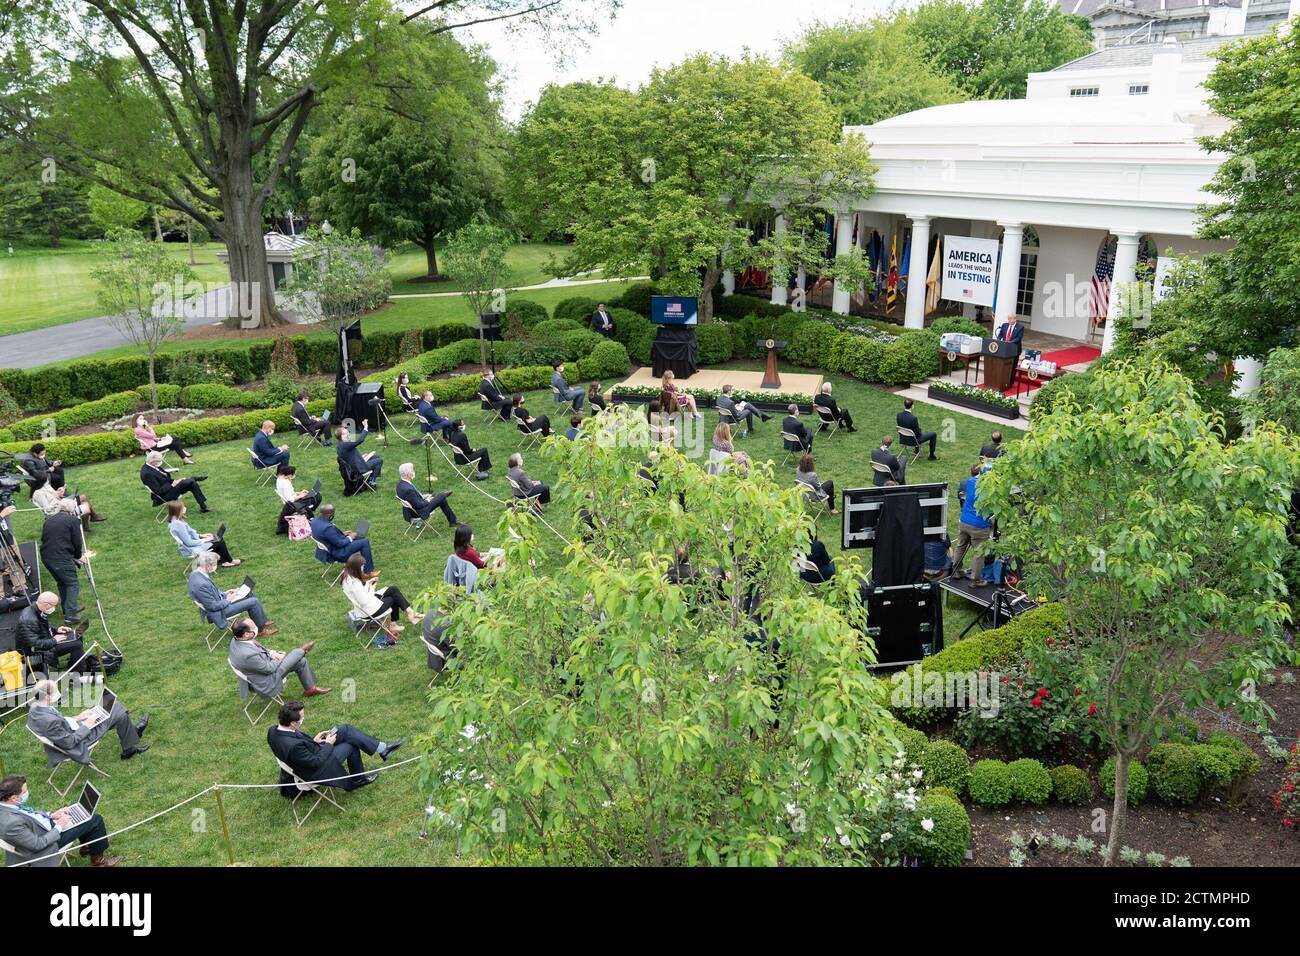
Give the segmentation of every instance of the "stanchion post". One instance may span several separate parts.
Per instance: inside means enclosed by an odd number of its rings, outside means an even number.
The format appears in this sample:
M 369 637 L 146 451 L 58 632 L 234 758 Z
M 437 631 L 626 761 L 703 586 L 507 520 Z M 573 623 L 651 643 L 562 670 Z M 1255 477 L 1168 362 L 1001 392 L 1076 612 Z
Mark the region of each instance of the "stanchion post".
M 233 851 L 233 846 L 230 837 L 228 823 L 221 791 L 221 786 L 215 783 L 214 788 L 224 840 L 227 853 L 229 866 L 235 866 L 235 859 Z

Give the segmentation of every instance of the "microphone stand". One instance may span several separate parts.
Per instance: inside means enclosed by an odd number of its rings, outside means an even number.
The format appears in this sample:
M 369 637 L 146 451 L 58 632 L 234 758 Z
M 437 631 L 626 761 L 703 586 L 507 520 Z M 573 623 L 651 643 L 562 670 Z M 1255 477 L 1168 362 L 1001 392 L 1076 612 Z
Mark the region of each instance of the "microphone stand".
M 426 475 L 427 489 L 429 493 L 433 492 L 432 455 L 434 438 L 432 434 L 425 434 L 423 442 L 426 454 Z

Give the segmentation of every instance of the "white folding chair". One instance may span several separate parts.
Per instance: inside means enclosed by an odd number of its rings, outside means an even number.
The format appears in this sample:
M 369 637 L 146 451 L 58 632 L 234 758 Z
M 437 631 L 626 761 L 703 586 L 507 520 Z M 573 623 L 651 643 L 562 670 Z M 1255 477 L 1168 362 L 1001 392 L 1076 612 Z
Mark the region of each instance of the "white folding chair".
M 531 450 L 542 439 L 543 435 L 542 429 L 530 429 L 524 421 L 518 421 L 517 426 L 521 434 L 521 438 L 517 446 L 521 450 Z
M 319 443 L 323 445 L 319 438 L 306 428 L 303 423 L 296 419 L 293 419 L 295 425 L 301 438 L 297 447 L 300 451 L 315 443 Z
M 313 535 L 311 537 L 316 549 L 315 556 L 317 561 L 324 565 L 324 568 L 321 575 L 321 579 L 325 579 L 332 565 L 335 563 L 328 548 Z M 341 563 L 338 572 L 334 579 L 329 585 L 331 588 L 337 585 L 342 576 L 344 567 Z
M 916 433 L 910 429 L 901 426 L 897 426 L 897 430 L 900 445 L 904 448 L 911 449 L 912 453 L 908 465 L 913 464 L 920 456 L 922 450 Z
M 706 473 L 713 476 L 721 475 L 725 470 L 728 463 L 733 457 L 730 453 L 724 452 L 717 449 L 711 449 L 708 463 L 706 467 Z
M 411 505 L 399 496 L 395 496 L 402 508 L 404 522 L 406 526 L 403 537 L 407 538 L 415 530 L 414 542 L 418 542 L 428 526 L 428 522 L 418 517 Z
M 482 458 L 482 454 L 475 458 L 470 458 L 466 455 L 458 448 L 452 445 L 453 453 L 453 462 L 460 468 L 473 468 L 475 475 L 481 471 L 480 464 Z
M 363 649 L 372 645 L 375 638 L 392 622 L 392 609 L 385 610 L 379 617 L 375 617 L 354 606 L 348 612 L 349 624 L 354 634 L 362 637 L 361 645 Z
M 327 787 L 303 780 L 291 767 L 277 757 L 276 761 L 282 771 L 291 777 L 293 785 L 299 791 L 292 799 L 291 807 L 298 827 L 302 826 L 322 801 L 328 802 L 342 812 L 347 811 L 327 793 Z M 297 803 L 304 793 L 316 793 L 316 799 L 312 804 L 305 815 L 299 815 Z
M 815 488 L 800 481 L 800 484 L 804 486 L 804 500 L 806 505 L 812 513 L 815 521 L 819 521 L 821 517 L 829 511 L 829 497 L 819 488 Z
M 566 398 L 563 392 L 557 387 L 552 384 L 551 389 L 558 410 L 561 408 L 567 408 L 569 414 L 574 415 L 578 413 L 575 403 L 576 399 L 572 399 Z
M 71 843 L 69 845 L 59 850 L 59 861 L 62 866 L 71 866 L 68 859 L 68 855 L 72 848 Z M 0 851 L 16 855 L 19 855 L 19 851 L 11 844 L 0 839 Z M 50 855 L 47 853 L 42 853 L 38 856 L 43 857 Z
M 43 745 L 63 755 L 62 759 L 58 760 L 47 779 L 47 783 L 61 798 L 65 798 L 75 785 L 85 770 L 90 769 L 108 779 L 109 775 L 96 766 L 93 760 L 93 752 L 102 739 L 93 741 L 89 744 L 87 761 L 83 763 L 75 759 L 69 753 L 28 727 L 29 732 Z M 54 777 L 62 766 L 69 761 L 79 767 L 66 787 L 61 790 L 54 783 Z
M 246 692 L 241 694 L 246 700 L 242 711 L 252 726 L 256 726 L 274 704 L 283 706 L 284 702 L 279 692 L 268 697 L 255 690 L 247 676 L 228 661 L 228 664 L 240 683 L 236 686 Z M 266 700 L 266 705 L 256 718 L 251 715 L 250 708 L 258 698 Z
M 512 489 L 514 501 L 525 503 L 534 514 L 538 514 L 538 500 L 540 497 L 540 492 L 529 494 L 525 493 L 518 483 L 507 474 L 507 480 Z
M 275 468 L 267 464 L 255 453 L 251 447 L 247 447 L 247 451 L 250 457 L 250 463 L 258 473 L 256 481 L 256 486 L 261 487 L 269 483 L 274 478 Z
M 481 410 L 488 413 L 484 423 L 489 424 L 497 421 L 508 422 L 508 418 L 502 413 L 498 405 L 493 403 L 485 394 L 480 391 L 477 394 L 481 404 Z
M 718 409 L 720 424 L 725 424 L 734 428 L 740 426 L 742 420 L 736 418 L 734 414 L 728 409 L 720 407 Z
M 433 642 L 424 634 L 422 628 L 421 633 L 421 640 L 429 654 L 436 656 L 444 661 L 444 671 L 447 658 L 446 653 Z M 443 671 L 435 671 L 427 685 L 427 689 L 432 689 Z
M 821 424 L 824 434 L 829 437 L 836 433 L 840 427 L 840 422 L 829 409 L 820 405 L 814 405 L 814 409 L 817 414 Z
M 781 435 L 783 442 L 783 447 L 791 443 L 799 446 L 793 449 L 789 448 L 785 448 L 785 456 L 783 460 L 783 466 L 788 464 L 791 457 L 796 455 L 801 456 L 805 453 L 802 443 L 802 439 L 798 436 L 782 430 Z
M 215 650 L 229 634 L 229 618 L 226 628 L 222 628 L 211 621 L 207 611 L 198 601 L 194 601 L 195 606 L 199 610 L 202 620 L 210 624 L 210 628 L 203 638 L 210 654 Z
M 871 464 L 872 469 L 876 474 L 883 475 L 886 480 L 893 480 L 893 473 L 888 466 L 878 462 L 873 461 Z
M 811 572 L 820 574 L 822 570 L 802 553 L 796 553 L 795 558 L 795 562 L 796 566 L 800 572 Z M 820 587 L 828 582 L 822 581 L 814 582 L 804 581 L 804 583 L 814 587 Z

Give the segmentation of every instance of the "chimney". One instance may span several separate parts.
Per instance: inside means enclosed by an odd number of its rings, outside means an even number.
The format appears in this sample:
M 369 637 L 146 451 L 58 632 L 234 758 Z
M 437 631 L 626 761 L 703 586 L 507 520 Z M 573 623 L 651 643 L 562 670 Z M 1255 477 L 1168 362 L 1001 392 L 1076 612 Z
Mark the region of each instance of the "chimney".
M 1167 36 L 1153 52 L 1150 81 L 1149 104 L 1151 108 L 1166 116 L 1172 115 L 1175 111 L 1182 63 L 1181 43 L 1174 36 Z

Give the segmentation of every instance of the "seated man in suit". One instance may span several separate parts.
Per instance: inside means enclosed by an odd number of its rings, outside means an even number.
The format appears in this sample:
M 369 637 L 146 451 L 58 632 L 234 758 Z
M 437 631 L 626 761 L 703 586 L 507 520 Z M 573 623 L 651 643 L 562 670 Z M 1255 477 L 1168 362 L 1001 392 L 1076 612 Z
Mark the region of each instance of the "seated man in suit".
M 814 584 L 820 584 L 830 580 L 837 572 L 836 566 L 824 544 L 820 539 L 814 536 L 807 554 L 807 560 L 815 566 L 815 570 L 811 569 L 805 569 L 800 572 L 801 580 Z
M 52 461 L 48 459 L 46 446 L 39 442 L 32 445 L 28 453 L 19 453 L 14 456 L 18 464 L 27 474 L 29 487 L 33 492 L 48 482 L 54 488 L 65 487 L 66 481 L 61 460 Z
M 832 391 L 832 385 L 829 381 L 822 384 L 820 392 L 814 401 L 816 405 L 829 411 L 835 421 L 851 433 L 856 431 L 851 415 L 847 409 L 841 409 L 831 395 Z M 826 425 L 819 423 L 818 431 L 822 430 Z
M 728 412 L 736 424 L 743 422 L 746 426 L 740 437 L 747 437 L 754 431 L 754 417 L 757 415 L 761 421 L 768 421 L 771 416 L 754 406 L 744 401 L 736 401 L 733 397 L 734 386 L 725 383 L 721 392 L 716 401 L 717 407 Z
M 140 742 L 149 722 L 148 714 L 134 722 L 120 700 L 115 701 L 109 718 L 87 727 L 92 715 L 89 709 L 72 718 L 64 715 L 56 708 L 62 697 L 56 681 L 47 679 L 36 682 L 33 689 L 33 697 L 26 723 L 29 730 L 58 749 L 44 746 L 50 767 L 55 767 L 67 757 L 84 764 L 89 762 L 91 747 L 111 730 L 116 731 L 119 739 L 121 759 L 126 760 L 147 751 L 150 747 Z
M 264 697 L 270 698 L 282 692 L 289 673 L 297 675 L 306 697 L 328 694 L 333 689 L 319 686 L 307 657 L 316 642 L 310 641 L 288 653 L 269 650 L 258 642 L 256 628 L 249 619 L 241 619 L 232 625 L 232 639 L 228 656 L 229 664 L 246 678 L 253 691 Z M 246 689 L 241 686 L 241 696 L 246 696 Z
M 788 408 L 789 415 L 782 422 L 782 432 L 795 436 L 797 441 L 783 440 L 784 449 L 788 451 L 802 450 L 806 452 L 811 451 L 813 440 L 813 433 L 800 421 L 798 405 L 791 403 Z
M 19 615 L 15 638 L 15 648 L 24 657 L 50 675 L 58 670 L 61 658 L 66 657 L 70 665 L 75 663 L 77 672 L 91 674 L 94 669 L 82 658 L 84 651 L 81 636 L 88 627 L 88 622 L 80 624 L 76 630 L 68 625 L 53 629 L 48 620 L 61 601 L 53 592 L 44 592 L 38 595 L 34 603 L 22 609 Z
M 399 480 L 396 486 L 397 497 L 409 507 L 409 512 L 421 520 L 427 520 L 434 510 L 441 509 L 450 527 L 455 528 L 460 522 L 448 502 L 451 492 L 431 493 L 423 494 L 414 483 L 415 473 L 413 464 L 408 462 L 399 466 Z
M 570 426 L 565 433 L 565 438 L 570 441 L 574 441 L 578 439 L 583 418 L 579 415 L 571 416 L 570 422 Z
M 353 439 L 347 427 L 341 425 L 335 430 L 336 444 L 336 457 L 348 467 L 358 477 L 370 472 L 369 485 L 375 489 L 382 470 L 383 459 L 374 453 L 361 454 L 358 447 L 368 438 L 368 420 L 363 420 L 361 432 Z
M 913 410 L 915 402 L 909 398 L 904 400 L 904 410 L 899 412 L 896 417 L 896 423 L 898 427 L 908 429 L 916 436 L 916 448 L 928 443 L 930 447 L 929 460 L 934 461 L 940 461 L 936 455 L 937 443 L 937 432 L 924 432 Z M 906 446 L 908 443 L 900 438 L 901 443 Z
M 268 744 L 276 758 L 291 768 L 299 778 L 348 791 L 357 789 L 378 780 L 378 774 L 366 774 L 360 754 L 377 755 L 385 761 L 406 742 L 404 737 L 392 742 L 381 741 L 347 724 L 309 736 L 301 730 L 305 709 L 303 702 L 293 701 L 280 706 L 277 726 L 269 728 L 267 738 Z M 288 774 L 280 771 L 281 795 L 295 799 L 299 793 Z
M 13 774 L 0 780 L 0 840 L 12 847 L 15 852 L 6 851 L 5 866 L 24 864 L 39 867 L 58 867 L 60 860 L 57 851 L 78 840 L 81 844 L 80 855 L 90 857 L 90 864 L 95 867 L 114 867 L 123 860 L 120 856 L 110 857 L 106 855 L 109 845 L 106 825 L 102 816 L 96 813 L 83 823 L 74 825 L 65 809 L 49 813 L 29 807 L 30 794 L 26 777 Z
M 485 370 L 479 387 L 479 391 L 502 418 L 508 418 L 512 404 L 512 398 L 503 394 L 495 381 L 495 374 L 490 370 Z
M 358 539 L 354 532 L 344 532 L 334 524 L 335 510 L 333 504 L 326 504 L 321 507 L 317 516 L 311 520 L 311 532 L 313 538 L 328 549 L 332 562 L 345 563 L 352 554 L 361 553 L 365 561 L 364 570 L 368 573 L 374 570 L 370 541 L 365 538 Z
M 488 448 L 473 448 L 465 432 L 465 423 L 463 419 L 453 420 L 448 436 L 448 441 L 454 450 L 453 459 L 457 465 L 466 466 L 477 460 L 477 473 L 472 477 L 476 480 L 485 480 L 490 477 L 491 461 Z
M 199 556 L 197 568 L 189 575 L 187 590 L 190 598 L 202 608 L 204 619 L 223 629 L 227 627 L 230 619 L 247 612 L 257 626 L 261 637 L 268 637 L 278 633 L 278 629 L 268 618 L 258 597 L 253 592 L 238 598 L 235 590 L 223 591 L 210 579 L 220 559 L 214 551 L 205 551 Z
M 426 390 L 422 395 L 421 400 L 416 407 L 416 414 L 421 417 L 420 430 L 422 434 L 431 434 L 441 431 L 445 439 L 455 420 L 439 415 L 433 403 L 433 391 Z M 418 438 L 411 443 L 419 444 Z
M 508 477 L 518 489 L 515 493 L 516 497 L 527 498 L 536 498 L 538 503 L 542 505 L 548 504 L 551 499 L 551 489 L 546 483 L 533 481 L 524 469 L 522 455 L 514 452 L 508 460 Z
M 282 464 L 287 464 L 290 459 L 289 445 L 276 446 L 271 440 L 276 428 L 275 422 L 266 419 L 253 439 L 252 450 L 256 458 L 254 465 L 256 469 L 275 468 Z
M 884 486 L 888 481 L 892 480 L 900 485 L 905 483 L 905 475 L 906 461 L 902 460 L 892 453 L 891 448 L 893 440 L 893 436 L 885 435 L 879 448 L 873 451 L 871 457 L 873 463 L 886 466 L 889 471 L 889 475 L 873 469 L 874 479 L 874 486 L 879 487 Z
M 608 338 L 612 337 L 614 332 L 614 325 L 607 311 L 605 303 L 600 303 L 591 317 L 590 324 L 592 330 L 597 332 Z
M 291 410 L 291 418 L 300 425 L 303 430 L 309 434 L 318 442 L 327 447 L 331 445 L 330 430 L 330 411 L 326 410 L 320 418 L 312 417 L 307 408 L 309 393 L 305 390 L 301 390 L 298 394 Z
M 190 493 L 199 505 L 201 513 L 210 513 L 215 510 L 210 508 L 199 484 L 207 479 L 208 475 L 199 475 L 175 480 L 163 468 L 163 452 L 152 451 L 146 454 L 146 461 L 140 472 L 140 480 L 151 492 L 153 503 L 159 504 L 179 499 L 184 493 Z
M 564 372 L 564 363 L 558 363 L 553 366 L 553 373 L 551 379 L 551 387 L 559 391 L 555 396 L 557 404 L 563 401 L 572 402 L 575 410 L 581 410 L 585 397 L 585 391 L 580 387 L 575 386 L 570 387 L 565 379 Z
M 1003 434 L 999 431 L 994 431 L 990 437 L 990 442 L 985 444 L 981 447 L 980 454 L 981 458 L 990 459 L 994 459 L 1002 456 L 1006 450 L 1002 443 L 1003 441 Z

